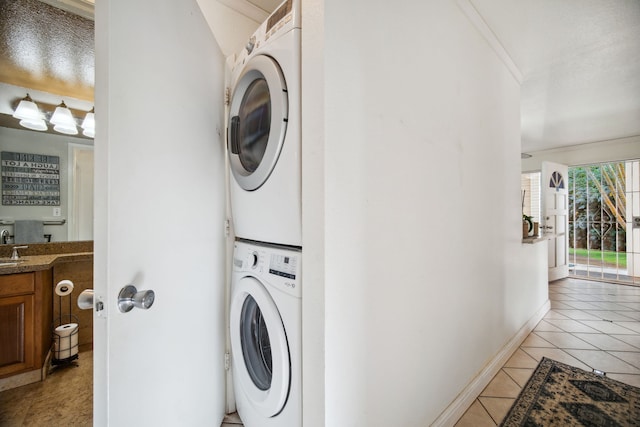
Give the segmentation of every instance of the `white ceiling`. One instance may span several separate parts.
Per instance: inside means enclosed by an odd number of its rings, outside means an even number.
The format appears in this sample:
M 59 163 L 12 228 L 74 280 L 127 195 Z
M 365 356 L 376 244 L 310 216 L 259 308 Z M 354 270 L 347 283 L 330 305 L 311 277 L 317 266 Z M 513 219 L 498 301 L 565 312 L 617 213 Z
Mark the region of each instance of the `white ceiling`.
M 640 135 L 640 0 L 470 0 L 501 43 L 523 76 L 521 96 L 522 150 L 525 152 Z
M 640 0 L 469 0 L 503 47 L 522 76 L 521 103 L 522 151 L 529 152 L 640 135 Z M 220 3 L 258 23 L 280 4 L 282 0 L 198 0 L 202 7 L 205 3 Z M 242 47 L 248 36 L 239 31 L 235 38 L 230 38 L 227 31 L 217 39 L 226 55 Z M 221 23 L 212 23 L 212 18 L 204 11 L 212 29 L 220 28 Z M 252 8 L 266 12 L 264 16 L 246 13 Z
M 522 75 L 521 107 L 522 137 L 522 152 L 531 152 L 560 147 L 640 135 L 640 0 L 457 0 L 469 3 L 486 23 Z M 228 55 L 240 50 L 253 31 L 283 0 L 197 0 L 224 54 Z M 40 0 L 52 5 L 83 15 L 92 16 L 94 0 Z
M 213 0 L 218 2 L 254 20 L 259 24 L 265 21 L 268 16 L 281 4 L 283 0 Z
M 280 0 L 196 0 L 224 56 L 228 56 L 241 50 L 258 26 L 267 19 L 270 14 L 281 2 Z

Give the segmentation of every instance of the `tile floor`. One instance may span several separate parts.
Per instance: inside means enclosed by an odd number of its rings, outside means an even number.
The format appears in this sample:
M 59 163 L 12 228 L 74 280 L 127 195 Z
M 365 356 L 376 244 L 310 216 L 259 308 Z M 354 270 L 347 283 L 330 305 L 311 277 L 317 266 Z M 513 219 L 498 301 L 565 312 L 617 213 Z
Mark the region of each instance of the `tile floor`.
M 568 278 L 549 284 L 551 309 L 456 424 L 456 427 L 487 427 L 499 425 L 543 356 L 590 371 L 594 369 L 606 372 L 609 377 L 640 388 L 640 287 L 635 287 Z
M 227 414 L 224 419 L 222 424 L 221 427 L 234 427 L 243 426 L 243 424 L 237 413 L 233 413 L 231 414 Z

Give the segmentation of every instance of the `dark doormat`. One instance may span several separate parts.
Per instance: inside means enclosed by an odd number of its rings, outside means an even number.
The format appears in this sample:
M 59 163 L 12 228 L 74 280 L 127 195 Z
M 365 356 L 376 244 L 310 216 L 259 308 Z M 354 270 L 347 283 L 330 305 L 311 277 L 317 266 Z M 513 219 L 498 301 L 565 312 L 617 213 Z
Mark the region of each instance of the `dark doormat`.
M 623 426 L 640 426 L 640 389 L 609 378 L 549 359 L 543 358 L 500 425 L 505 427 L 524 426 L 585 426 L 589 427 L 602 426 L 612 427 Z

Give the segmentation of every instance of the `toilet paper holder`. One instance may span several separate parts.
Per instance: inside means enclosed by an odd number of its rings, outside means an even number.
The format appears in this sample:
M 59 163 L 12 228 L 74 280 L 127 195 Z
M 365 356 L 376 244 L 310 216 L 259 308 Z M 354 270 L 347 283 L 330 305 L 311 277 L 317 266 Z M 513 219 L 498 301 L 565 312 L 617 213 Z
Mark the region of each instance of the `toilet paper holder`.
M 127 285 L 119 291 L 118 300 L 118 308 L 122 313 L 126 313 L 130 311 L 135 307 L 143 309 L 149 309 L 153 304 L 155 299 L 155 295 L 154 291 L 150 290 L 137 291 L 136 287 L 132 285 Z

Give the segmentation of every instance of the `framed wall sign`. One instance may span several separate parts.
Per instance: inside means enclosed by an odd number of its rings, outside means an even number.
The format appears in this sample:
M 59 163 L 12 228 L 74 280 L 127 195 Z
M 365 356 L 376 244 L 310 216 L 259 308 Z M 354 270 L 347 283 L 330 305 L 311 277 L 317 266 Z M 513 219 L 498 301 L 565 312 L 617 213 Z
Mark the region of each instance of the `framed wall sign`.
M 60 160 L 59 156 L 10 152 L 4 151 L 0 153 L 2 182 L 2 205 L 21 206 L 60 206 Z

